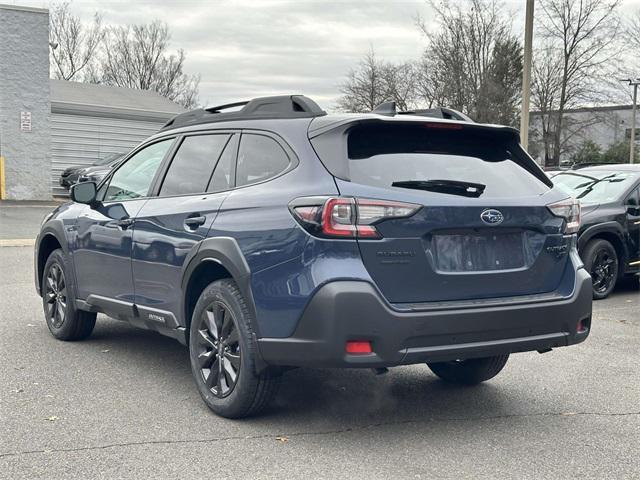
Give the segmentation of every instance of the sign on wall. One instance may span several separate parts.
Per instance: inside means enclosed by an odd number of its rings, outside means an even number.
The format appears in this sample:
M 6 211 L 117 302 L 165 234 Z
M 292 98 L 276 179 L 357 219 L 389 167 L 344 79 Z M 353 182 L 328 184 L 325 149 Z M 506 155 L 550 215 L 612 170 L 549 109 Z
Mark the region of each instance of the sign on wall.
M 31 132 L 32 130 L 32 125 L 31 112 L 29 111 L 21 111 L 20 120 L 20 130 L 24 132 Z

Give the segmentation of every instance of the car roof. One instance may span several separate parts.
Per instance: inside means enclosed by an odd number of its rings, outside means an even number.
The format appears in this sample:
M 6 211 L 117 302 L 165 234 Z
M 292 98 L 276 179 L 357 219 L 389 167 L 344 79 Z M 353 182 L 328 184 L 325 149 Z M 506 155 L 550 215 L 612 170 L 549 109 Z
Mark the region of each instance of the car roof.
M 624 172 L 628 171 L 635 172 L 640 172 L 640 164 L 620 163 L 622 164 L 605 164 L 596 166 L 592 166 L 571 170 L 569 171 L 578 173 L 588 171 L 619 171 Z
M 308 128 L 309 138 L 346 124 L 362 121 L 407 122 L 431 122 L 466 125 L 472 124 L 483 129 L 498 129 L 518 135 L 518 131 L 510 127 L 486 124 L 476 124 L 467 116 L 457 111 L 441 107 L 425 110 L 419 110 L 397 113 L 394 102 L 388 102 L 367 113 L 342 113 L 329 115 L 311 99 L 302 95 L 281 95 L 283 96 L 262 97 L 246 101 L 236 102 L 218 106 L 198 109 L 175 116 L 164 125 L 158 134 L 177 133 L 204 129 L 214 124 L 218 128 L 237 128 L 236 123 L 241 121 L 246 125 L 264 127 L 265 120 L 285 120 L 289 122 L 298 122 Z

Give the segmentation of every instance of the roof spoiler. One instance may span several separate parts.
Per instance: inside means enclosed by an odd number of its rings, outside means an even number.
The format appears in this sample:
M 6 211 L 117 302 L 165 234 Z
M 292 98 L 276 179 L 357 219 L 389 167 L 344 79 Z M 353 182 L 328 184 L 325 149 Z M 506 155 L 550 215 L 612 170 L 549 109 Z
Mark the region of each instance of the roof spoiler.
M 468 122 L 474 122 L 470 117 L 456 110 L 444 107 L 437 107 L 429 109 L 417 109 L 409 111 L 396 111 L 396 101 L 389 101 L 381 104 L 374 108 L 371 113 L 389 116 L 404 115 L 411 115 L 456 120 Z

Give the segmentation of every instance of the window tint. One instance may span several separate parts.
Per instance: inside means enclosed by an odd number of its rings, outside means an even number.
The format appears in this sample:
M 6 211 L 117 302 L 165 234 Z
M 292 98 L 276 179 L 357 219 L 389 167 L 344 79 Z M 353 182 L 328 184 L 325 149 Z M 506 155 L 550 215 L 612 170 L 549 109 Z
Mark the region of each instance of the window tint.
M 628 198 L 627 197 L 626 205 L 631 206 L 637 207 L 640 206 L 640 186 L 633 191 L 632 192 Z
M 141 150 L 121 165 L 113 175 L 105 192 L 104 201 L 123 200 L 147 196 L 152 181 L 164 157 L 175 139 L 168 139 L 153 144 Z
M 243 134 L 241 140 L 238 156 L 236 178 L 236 185 L 240 186 L 265 180 L 278 174 L 285 170 L 289 164 L 289 160 L 285 152 L 276 141 L 269 137 L 261 135 L 249 134 Z
M 238 144 L 239 135 L 235 134 L 229 141 L 216 166 L 208 188 L 207 187 L 207 192 L 215 192 L 227 190 L 234 186 L 235 166 L 235 160 Z
M 348 142 L 349 174 L 351 181 L 368 185 L 391 188 L 394 182 L 439 180 L 483 184 L 482 197 L 499 197 L 537 195 L 545 193 L 549 188 L 517 163 L 515 156 L 521 154 L 511 147 L 512 138 L 501 132 L 485 131 L 454 125 L 450 129 L 431 127 L 427 124 L 379 126 L 366 125 L 355 127 L 349 132 Z
M 171 163 L 163 182 L 160 192 L 160 196 L 181 195 L 204 192 L 206 188 L 214 167 L 230 135 L 203 135 L 189 136 L 184 139 Z

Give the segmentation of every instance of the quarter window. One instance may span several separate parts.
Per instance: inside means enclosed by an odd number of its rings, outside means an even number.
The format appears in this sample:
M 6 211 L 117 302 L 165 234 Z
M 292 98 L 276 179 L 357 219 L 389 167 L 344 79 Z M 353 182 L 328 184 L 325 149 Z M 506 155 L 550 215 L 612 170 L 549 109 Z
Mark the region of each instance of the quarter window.
M 230 135 L 216 134 L 218 135 L 199 135 L 186 137 L 180 146 L 167 172 L 160 191 L 160 196 L 183 195 L 205 192 L 215 165 Z
M 110 180 L 104 196 L 104 201 L 112 201 L 132 199 L 147 196 L 152 182 L 157 171 L 161 163 L 172 144 L 175 139 L 167 139 L 148 146 L 139 151 L 123 163 L 116 171 Z
M 284 171 L 289 166 L 289 158 L 283 149 L 276 141 L 269 137 L 263 135 L 251 134 L 242 134 L 238 156 L 236 178 L 236 186 L 240 186 L 258 182 L 274 177 Z

